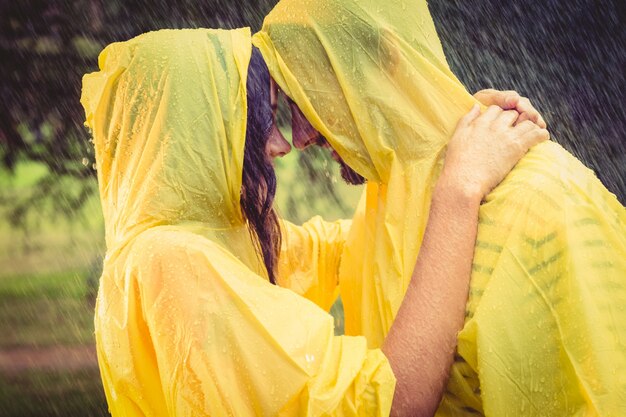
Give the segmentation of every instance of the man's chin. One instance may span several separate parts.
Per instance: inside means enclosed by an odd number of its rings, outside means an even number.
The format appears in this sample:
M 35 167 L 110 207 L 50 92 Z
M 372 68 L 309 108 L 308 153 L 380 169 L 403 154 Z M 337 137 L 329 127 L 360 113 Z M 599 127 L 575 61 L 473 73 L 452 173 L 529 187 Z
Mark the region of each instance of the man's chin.
M 346 183 L 353 185 L 361 185 L 365 183 L 366 179 L 360 175 L 347 165 L 344 161 L 340 161 L 341 168 L 340 171 L 342 177 Z

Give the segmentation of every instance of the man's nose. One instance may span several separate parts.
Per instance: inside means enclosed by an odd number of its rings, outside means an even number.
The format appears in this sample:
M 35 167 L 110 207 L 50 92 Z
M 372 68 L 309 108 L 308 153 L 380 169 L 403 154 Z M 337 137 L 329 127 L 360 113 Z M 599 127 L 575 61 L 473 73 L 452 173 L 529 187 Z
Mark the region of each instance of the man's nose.
M 302 150 L 316 143 L 319 137 L 319 133 L 315 129 L 309 122 L 297 106 L 292 102 L 290 102 L 290 107 L 292 118 L 292 143 L 297 149 Z
M 312 132 L 302 128 L 300 125 L 292 123 L 292 142 L 294 147 L 300 150 L 306 149 L 309 146 L 315 143 L 317 138 L 317 132 L 313 131 Z

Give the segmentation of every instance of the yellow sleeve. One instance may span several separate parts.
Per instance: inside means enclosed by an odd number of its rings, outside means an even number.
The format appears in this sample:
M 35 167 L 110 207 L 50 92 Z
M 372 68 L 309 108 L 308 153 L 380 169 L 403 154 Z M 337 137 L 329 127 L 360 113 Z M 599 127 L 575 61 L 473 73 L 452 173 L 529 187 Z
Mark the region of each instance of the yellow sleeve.
M 301 226 L 297 226 L 287 221 L 282 221 L 282 247 L 278 267 L 278 285 L 287 288 L 312 301 L 328 312 L 338 296 L 338 273 L 341 256 L 346 238 L 351 224 L 350 220 L 340 220 L 333 222 L 326 222 L 320 216 L 315 216 Z
M 333 337 L 333 318 L 312 303 L 291 291 L 271 284 L 248 269 L 227 251 L 201 237 L 189 233 L 167 232 L 147 240 L 147 247 L 139 261 L 138 278 L 143 313 L 149 332 L 145 337 L 151 341 L 169 414 L 179 416 L 203 415 L 326 416 L 386 416 L 390 411 L 395 382 L 389 363 L 380 350 L 368 350 L 364 337 Z

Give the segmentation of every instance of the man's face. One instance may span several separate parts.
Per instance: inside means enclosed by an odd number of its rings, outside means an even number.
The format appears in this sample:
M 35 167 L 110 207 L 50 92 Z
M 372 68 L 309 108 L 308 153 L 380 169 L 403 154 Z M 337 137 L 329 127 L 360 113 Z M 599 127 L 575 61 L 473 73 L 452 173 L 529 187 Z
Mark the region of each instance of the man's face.
M 310 146 L 315 145 L 331 150 L 331 155 L 334 160 L 339 163 L 341 176 L 347 183 L 355 185 L 360 185 L 366 182 L 365 178 L 358 174 L 348 165 L 343 160 L 322 135 L 309 122 L 303 114 L 300 109 L 290 98 L 283 94 L 282 96 L 287 100 L 291 112 L 292 134 L 292 143 L 295 148 L 302 150 Z M 277 84 L 272 79 L 272 86 L 273 96 L 277 97 L 279 93 Z

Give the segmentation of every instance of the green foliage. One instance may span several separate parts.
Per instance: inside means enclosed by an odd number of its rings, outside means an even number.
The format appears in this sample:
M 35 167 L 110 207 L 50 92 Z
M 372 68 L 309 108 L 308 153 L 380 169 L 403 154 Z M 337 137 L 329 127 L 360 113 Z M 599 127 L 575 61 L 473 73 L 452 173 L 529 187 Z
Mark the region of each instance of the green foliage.
M 14 227 L 27 232 L 44 219 L 54 219 L 60 215 L 81 220 L 81 215 L 88 200 L 94 196 L 97 189 L 97 185 L 94 178 L 82 178 L 71 175 L 60 175 L 50 171 L 49 166 L 41 162 L 25 161 L 17 164 L 13 169 L 13 173 L 0 169 L 0 183 L 3 187 L 0 193 L 0 215 Z
M 95 178 L 81 179 L 68 176 L 57 177 L 51 174 L 47 166 L 41 162 L 23 161 L 15 166 L 13 175 L 5 169 L 0 169 L 0 280 L 7 276 L 41 273 L 87 267 L 97 255 L 103 252 L 103 224 L 100 206 L 97 196 Z M 49 187 L 49 193 L 42 195 L 42 187 Z

